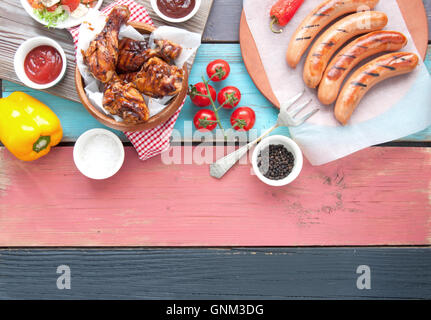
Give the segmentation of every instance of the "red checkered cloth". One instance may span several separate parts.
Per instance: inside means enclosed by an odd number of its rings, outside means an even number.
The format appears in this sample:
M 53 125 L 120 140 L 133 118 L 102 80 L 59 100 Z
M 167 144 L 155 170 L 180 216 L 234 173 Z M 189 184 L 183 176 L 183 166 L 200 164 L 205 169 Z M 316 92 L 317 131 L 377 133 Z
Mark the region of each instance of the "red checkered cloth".
M 184 101 L 183 103 L 173 116 L 166 122 L 153 129 L 139 132 L 125 132 L 125 134 L 134 146 L 141 160 L 145 160 L 158 155 L 169 148 L 170 144 L 170 139 L 173 128 L 181 110 L 184 104 Z M 139 5 L 132 0 L 120 0 L 108 6 L 101 12 L 107 16 L 116 5 L 123 5 L 128 6 L 131 13 L 129 21 L 137 21 L 153 25 L 152 20 L 143 6 Z M 76 52 L 79 32 L 79 26 L 68 30 L 73 36 Z

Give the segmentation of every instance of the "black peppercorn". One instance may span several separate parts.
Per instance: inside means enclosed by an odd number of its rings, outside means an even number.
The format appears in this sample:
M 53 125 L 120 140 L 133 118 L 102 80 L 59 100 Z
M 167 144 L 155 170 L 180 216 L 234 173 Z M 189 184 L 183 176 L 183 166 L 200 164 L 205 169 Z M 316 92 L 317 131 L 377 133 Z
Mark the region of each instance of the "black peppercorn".
M 267 178 L 273 180 L 280 180 L 286 178 L 292 171 L 294 164 L 294 157 L 292 153 L 287 150 L 285 146 L 280 144 L 281 145 L 270 145 L 261 150 L 262 151 L 258 154 L 257 163 L 258 167 L 261 173 Z

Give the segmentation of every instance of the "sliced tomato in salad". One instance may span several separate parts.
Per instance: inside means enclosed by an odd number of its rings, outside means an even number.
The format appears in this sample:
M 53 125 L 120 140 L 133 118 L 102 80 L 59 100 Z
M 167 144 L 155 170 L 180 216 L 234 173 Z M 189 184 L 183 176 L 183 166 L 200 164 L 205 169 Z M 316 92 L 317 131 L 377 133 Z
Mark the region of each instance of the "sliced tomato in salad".
M 56 4 L 50 7 L 46 8 L 48 10 L 46 11 L 52 12 L 56 11 L 59 6 L 60 5 Z
M 47 27 L 55 27 L 58 23 L 66 20 L 71 17 L 78 19 L 84 16 L 88 13 L 88 8 L 93 8 L 97 6 L 98 0 L 27 0 L 34 10 L 33 11 L 36 16 L 41 20 L 46 22 Z M 47 5 L 52 4 L 49 8 Z
M 69 8 L 70 12 L 73 12 L 79 6 L 80 2 L 80 0 L 61 0 L 61 4 L 64 6 L 70 7 Z

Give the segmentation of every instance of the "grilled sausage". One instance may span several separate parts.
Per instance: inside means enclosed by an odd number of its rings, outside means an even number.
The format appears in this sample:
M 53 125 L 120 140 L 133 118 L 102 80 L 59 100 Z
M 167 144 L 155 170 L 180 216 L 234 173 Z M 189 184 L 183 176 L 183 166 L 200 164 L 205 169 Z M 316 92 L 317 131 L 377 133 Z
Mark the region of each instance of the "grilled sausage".
M 298 27 L 290 41 L 286 56 L 287 63 L 293 68 L 295 68 L 301 59 L 301 58 L 319 32 L 330 23 L 339 17 L 346 14 L 356 12 L 367 8 L 372 9 L 376 6 L 379 0 L 325 0 L 308 15 Z
M 369 57 L 382 52 L 393 51 L 397 51 L 403 48 L 407 43 L 407 38 L 401 33 L 394 31 L 376 31 L 365 35 L 353 41 L 340 51 L 335 58 L 333 58 L 326 70 L 322 79 L 319 85 L 318 94 L 318 98 L 322 104 L 331 104 L 335 102 L 343 82 L 346 77 L 353 68 L 361 61 Z
M 363 97 L 373 86 L 386 79 L 411 72 L 415 69 L 418 64 L 419 60 L 418 56 L 414 53 L 402 52 L 397 52 L 384 55 L 375 59 L 358 69 L 348 80 L 341 92 L 337 100 L 334 111 L 336 119 L 342 124 L 346 125 L 354 111 Z
M 387 15 L 382 12 L 370 11 L 368 12 L 362 12 L 350 15 L 344 18 L 333 25 L 318 38 L 310 51 L 305 63 L 303 75 L 304 81 L 309 88 L 316 88 L 320 82 L 330 59 L 341 46 L 355 36 L 384 28 L 388 21 Z

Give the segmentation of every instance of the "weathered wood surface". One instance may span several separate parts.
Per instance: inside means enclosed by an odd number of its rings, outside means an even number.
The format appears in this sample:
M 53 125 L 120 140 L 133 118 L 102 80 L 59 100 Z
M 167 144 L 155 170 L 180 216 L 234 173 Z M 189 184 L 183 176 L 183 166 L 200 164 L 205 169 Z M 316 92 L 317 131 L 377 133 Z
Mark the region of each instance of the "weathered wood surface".
M 19 0 L 4 0 L 1 5 L 0 16 L 0 78 L 15 82 L 20 83 L 14 71 L 13 62 L 14 55 L 19 45 L 27 39 L 36 36 L 46 36 L 58 41 L 66 53 L 67 61 L 67 67 L 66 74 L 63 80 L 53 88 L 48 89 L 43 91 L 74 101 L 79 102 L 79 98 L 75 89 L 74 78 L 75 61 L 72 37 L 67 30 L 49 29 L 40 24 L 29 16 L 22 7 Z M 189 21 L 181 24 L 176 25 L 182 27 L 194 32 L 203 33 L 213 0 L 203 0 L 201 8 L 198 14 Z M 165 24 L 152 11 L 149 0 L 136 0 L 137 3 L 144 4 L 148 10 L 156 25 Z M 106 6 L 116 0 L 104 0 L 102 8 Z
M 130 298 L 211 299 L 348 298 L 431 298 L 430 277 L 430 248 L 332 248 L 296 249 L 292 248 L 208 249 L 164 249 L 117 250 L 0 250 L 0 299 L 46 298 L 67 299 L 113 299 Z M 241 0 L 216 0 L 204 37 L 205 41 L 237 41 L 237 27 L 239 23 Z M 66 130 L 68 137 L 99 125 L 80 105 L 45 95 L 43 99 L 51 99 L 64 118 L 73 117 L 77 122 L 69 121 Z M 374 277 L 371 291 L 357 291 L 355 268 L 361 264 L 369 265 L 379 277 Z M 72 290 L 57 290 L 55 285 L 57 278 L 56 267 L 61 264 L 71 265 L 72 271 Z M 390 226 L 398 221 L 397 216 L 390 221 L 388 209 L 374 195 L 368 199 L 380 204 L 383 218 Z M 1 195 L 6 184 L 5 172 L 0 159 L 0 204 L 5 200 Z M 413 137 L 415 141 L 430 140 L 431 134 L 429 130 Z M 416 204 L 413 200 L 413 207 L 402 220 L 415 219 Z M 404 179 L 399 179 L 392 187 L 407 184 Z M 431 1 L 423 0 L 430 16 Z M 384 194 L 385 182 L 375 186 Z M 401 163 L 410 157 L 407 153 L 397 161 Z M 412 232 L 408 227 L 400 231 L 401 235 Z M 378 215 L 372 222 L 383 223 Z M 16 210 L 24 210 L 28 203 L 21 207 L 16 206 Z M 222 10 L 224 5 L 229 6 L 229 13 Z M 426 165 L 420 168 L 426 177 Z M 45 168 L 38 173 L 49 172 L 51 168 Z M 396 199 L 399 193 L 395 192 L 392 199 Z M 39 207 L 38 212 L 42 215 L 43 208 Z M 363 177 L 371 175 L 367 170 Z M 47 210 L 56 210 L 48 205 Z M 202 189 L 198 185 L 196 194 Z M 78 225 L 80 221 L 70 220 Z M 0 209 L 0 217 L 5 212 Z M 28 178 L 24 184 L 30 184 Z M 57 236 L 61 238 L 66 234 L 61 234 Z M 59 195 L 56 190 L 52 195 Z M 37 214 L 32 221 L 37 221 Z
M 216 43 L 225 42 L 239 42 L 239 26 L 243 3 L 243 0 L 215 0 L 211 13 L 206 26 L 203 38 L 205 42 L 218 42 Z
M 324 249 L 310 248 L 299 249 L 289 248 L 239 248 L 235 249 L 160 249 L 112 250 L 0 250 L 0 299 L 208 299 L 330 299 L 431 299 L 431 250 L 423 248 L 328 248 Z M 56 284 L 58 275 L 55 270 L 61 265 L 69 265 L 71 273 L 71 290 L 58 290 Z M 371 290 L 358 290 L 356 283 L 359 275 L 355 272 L 360 265 L 368 265 L 371 271 Z
M 58 147 L 50 155 L 36 162 L 28 163 L 17 161 L 4 148 L 0 148 L 0 246 L 12 247 L 17 246 L 252 246 L 427 245 L 431 245 L 431 192 L 430 188 L 431 150 L 427 148 L 369 148 L 337 162 L 319 167 L 313 167 L 306 162 L 303 171 L 297 181 L 283 188 L 268 187 L 253 176 L 249 165 L 236 166 L 222 181 L 210 178 L 206 164 L 223 155 L 223 149 L 210 147 L 205 151 L 188 147 L 176 147 L 169 157 L 158 157 L 145 162 L 140 161 L 131 147 L 127 147 L 125 165 L 114 178 L 104 181 L 92 181 L 79 174 L 72 161 L 72 147 Z M 179 153 L 178 161 L 186 164 L 169 164 L 169 158 Z M 201 153 L 206 159 L 198 158 Z

